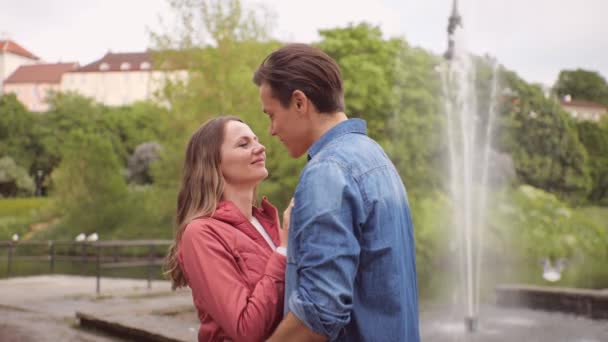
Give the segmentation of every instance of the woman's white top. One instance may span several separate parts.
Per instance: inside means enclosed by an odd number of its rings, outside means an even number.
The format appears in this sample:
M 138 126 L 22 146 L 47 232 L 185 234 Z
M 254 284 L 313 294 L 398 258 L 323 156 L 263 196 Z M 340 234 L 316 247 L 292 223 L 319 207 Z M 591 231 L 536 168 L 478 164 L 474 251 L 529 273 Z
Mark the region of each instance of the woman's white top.
M 276 246 L 269 235 L 268 234 L 261 224 L 258 219 L 253 216 L 252 217 L 250 221 L 252 224 L 262 236 L 266 241 L 271 248 L 272 250 L 276 250 Z

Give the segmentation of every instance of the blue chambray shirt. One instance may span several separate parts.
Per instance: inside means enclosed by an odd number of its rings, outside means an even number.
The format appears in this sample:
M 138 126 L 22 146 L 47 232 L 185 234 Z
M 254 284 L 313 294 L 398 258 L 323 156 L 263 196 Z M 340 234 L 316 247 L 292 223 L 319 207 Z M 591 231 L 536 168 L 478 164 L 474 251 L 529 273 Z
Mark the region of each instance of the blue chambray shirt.
M 290 311 L 314 331 L 328 337 L 330 341 L 419 341 L 417 286 L 413 229 L 406 191 L 397 171 L 380 146 L 366 135 L 366 122 L 359 119 L 349 119 L 333 127 L 309 148 L 309 161 L 303 170 L 295 194 L 295 207 L 292 211 L 288 243 L 285 300 L 285 313 Z

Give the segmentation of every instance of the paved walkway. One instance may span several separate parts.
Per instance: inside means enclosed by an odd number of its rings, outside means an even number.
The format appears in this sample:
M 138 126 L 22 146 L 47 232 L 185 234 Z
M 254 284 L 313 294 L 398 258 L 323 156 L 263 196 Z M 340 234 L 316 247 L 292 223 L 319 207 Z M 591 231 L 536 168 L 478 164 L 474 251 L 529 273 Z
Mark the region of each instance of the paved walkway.
M 92 333 L 88 330 L 79 329 L 75 313 L 80 312 L 136 329 L 142 329 L 159 336 L 165 336 L 175 340 L 188 341 L 195 341 L 198 328 L 198 320 L 193 310 L 190 292 L 186 290 L 171 292 L 169 283 L 165 281 L 153 281 L 151 289 L 147 289 L 147 284 L 145 280 L 101 278 L 101 295 L 95 295 L 95 277 L 53 275 L 15 278 L 0 280 L 0 337 L 0 341 L 91 341 L 100 342 L 121 340 L 114 337 Z
M 154 281 L 150 290 L 145 280 L 103 278 L 101 284 L 102 292 L 100 296 L 95 295 L 95 277 L 88 277 L 53 275 L 5 279 L 0 281 L 0 342 L 59 341 L 106 342 L 124 340 L 89 330 L 80 329 L 75 314 L 79 312 L 113 323 L 176 341 L 195 341 L 199 324 L 192 306 L 190 291 L 185 290 L 172 292 L 167 281 Z M 500 342 L 515 341 L 538 342 L 608 342 L 608 320 L 592 320 L 571 315 L 523 309 L 502 308 L 489 305 L 482 306 L 477 334 L 466 334 L 459 309 L 442 306 L 425 306 L 420 318 L 422 342 Z

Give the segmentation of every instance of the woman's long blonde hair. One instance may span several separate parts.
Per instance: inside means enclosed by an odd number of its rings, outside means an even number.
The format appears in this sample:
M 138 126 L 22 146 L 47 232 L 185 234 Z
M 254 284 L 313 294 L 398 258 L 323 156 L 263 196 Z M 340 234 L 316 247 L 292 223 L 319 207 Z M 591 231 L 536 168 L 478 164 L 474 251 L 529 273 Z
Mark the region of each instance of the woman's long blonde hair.
M 237 117 L 233 116 L 220 116 L 206 122 L 191 137 L 187 147 L 183 169 L 181 187 L 177 200 L 177 205 L 174 240 L 168 251 L 164 273 L 170 277 L 173 289 L 188 285 L 179 264 L 177 256 L 179 244 L 186 226 L 195 218 L 201 216 L 211 216 L 215 210 L 224 190 L 224 183 L 220 168 L 221 154 L 221 148 L 224 138 L 225 125 L 230 121 L 243 121 Z

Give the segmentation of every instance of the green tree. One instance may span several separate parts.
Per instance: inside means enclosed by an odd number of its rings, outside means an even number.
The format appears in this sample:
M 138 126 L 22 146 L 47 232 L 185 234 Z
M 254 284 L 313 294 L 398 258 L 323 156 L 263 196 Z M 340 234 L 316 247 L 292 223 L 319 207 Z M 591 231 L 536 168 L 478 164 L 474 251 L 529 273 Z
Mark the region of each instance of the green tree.
M 166 110 L 151 102 L 141 102 L 121 107 L 108 107 L 97 103 L 93 100 L 74 93 L 54 93 L 49 98 L 50 108 L 48 112 L 37 117 L 34 125 L 30 129 L 36 140 L 28 146 L 28 152 L 34 155 L 31 164 L 32 172 L 43 170 L 47 175 L 51 174 L 61 161 L 63 156 L 63 148 L 70 133 L 79 129 L 84 134 L 98 134 L 104 136 L 110 142 L 114 152 L 122 165 L 126 166 L 128 158 L 134 151 L 137 145 L 147 141 L 158 139 L 166 134 L 167 118 Z
M 36 170 L 42 170 L 49 176 L 62 160 L 62 148 L 66 144 L 66 140 L 71 132 L 77 129 L 87 133 L 91 133 L 99 130 L 98 126 L 104 107 L 96 103 L 91 99 L 83 97 L 75 93 L 52 93 L 48 99 L 50 107 L 48 112 L 40 116 L 37 121 L 37 125 L 33 129 L 38 139 L 36 144 L 32 146 L 31 150 L 35 153 L 36 157 L 33 161 L 32 168 Z
M 438 100 L 439 86 L 439 78 L 433 68 L 438 61 L 436 57 L 424 50 L 409 46 L 404 39 L 396 38 L 384 40 L 380 28 L 363 23 L 340 28 L 320 31 L 322 39 L 317 45 L 335 59 L 340 66 L 344 82 L 346 111 L 349 116 L 364 118 L 367 122 L 370 136 L 376 139 L 385 149 L 397 167 L 410 192 L 425 192 L 440 186 L 441 175 L 438 167 L 441 151 L 441 114 Z
M 422 194 L 443 189 L 446 169 L 444 165 L 446 153 L 446 148 L 444 136 L 445 114 L 441 105 L 440 86 L 440 78 L 434 67 L 438 64 L 438 58 L 425 50 L 409 46 L 406 42 L 402 40 L 400 47 L 395 71 L 393 77 L 391 92 L 392 104 L 392 115 L 386 119 L 387 139 L 385 143 L 387 152 L 395 164 L 405 182 L 409 192 Z
M 589 201 L 599 204 L 608 204 L 608 119 L 605 119 L 599 123 L 589 121 L 581 121 L 577 123 L 579 137 L 586 149 L 589 156 L 588 160 L 592 182 L 591 189 L 588 196 Z
M 37 123 L 37 117 L 28 111 L 18 100 L 14 94 L 6 94 L 0 97 L 0 157 L 5 156 L 10 156 L 14 157 L 16 163 L 26 169 L 28 173 L 31 173 L 30 167 L 36 158 L 35 150 L 32 147 L 36 145 L 39 137 L 35 133 L 34 129 Z
M 322 40 L 316 45 L 337 61 L 340 67 L 344 84 L 346 112 L 352 117 L 361 117 L 367 119 L 370 133 L 376 136 L 383 136 L 385 132 L 385 120 L 392 115 L 393 104 L 391 91 L 393 84 L 393 74 L 395 70 L 400 44 L 399 40 L 384 41 L 380 28 L 364 23 L 355 25 L 351 24 L 344 28 L 338 28 L 319 31 Z
M 502 76 L 506 86 L 515 93 L 514 97 L 504 102 L 501 114 L 499 132 L 499 139 L 500 149 L 511 154 L 513 158 L 517 174 L 520 181 L 556 194 L 563 198 L 578 202 L 584 199 L 591 185 L 591 180 L 587 163 L 588 157 L 585 148 L 579 140 L 575 122 L 553 99 L 545 97 L 541 89 L 537 86 L 528 84 L 522 80 L 513 72 L 503 71 Z
M 124 218 L 131 214 L 125 204 L 128 194 L 127 187 L 121 172 L 121 165 L 109 141 L 102 134 L 93 134 L 80 129 L 75 129 L 66 136 L 62 148 L 62 160 L 60 166 L 53 175 L 55 186 L 52 194 L 55 202 L 55 208 L 62 218 L 60 236 L 71 238 L 81 232 L 99 232 L 102 236 L 120 226 Z
M 129 157 L 135 152 L 136 147 L 144 142 L 165 139 L 167 136 L 168 117 L 167 110 L 152 102 L 137 102 L 128 106 L 104 108 L 102 114 L 95 131 L 104 134 L 110 138 L 112 143 L 113 148 L 121 163 L 126 166 Z
M 220 114 L 230 114 L 239 116 L 248 124 L 267 148 L 267 166 L 271 174 L 262 184 L 257 193 L 266 195 L 280 207 L 286 206 L 294 190 L 302 160 L 291 160 L 278 140 L 269 135 L 268 122 L 260 107 L 258 90 L 252 82 L 253 73 L 266 55 L 280 45 L 269 39 L 270 14 L 263 9 L 246 8 L 238 0 L 222 1 L 215 0 L 197 1 L 175 0 L 170 2 L 180 21 L 178 34 L 172 33 L 168 34 L 158 33 L 154 35 L 157 48 L 156 63 L 172 67 L 179 65 L 187 68 L 189 76 L 187 83 L 177 82 L 168 84 L 161 95 L 162 100 L 169 104 L 171 121 L 169 125 L 170 136 L 162 142 L 163 148 L 160 160 L 153 169 L 153 174 L 160 187 L 166 189 L 166 208 L 174 208 L 186 143 L 191 134 L 205 121 Z
M 603 76 L 597 72 L 581 69 L 574 70 L 564 70 L 560 72 L 558 79 L 554 87 L 554 89 L 558 96 L 562 97 L 566 95 L 571 95 L 573 99 L 586 100 L 602 104 L 608 106 L 608 84 Z

